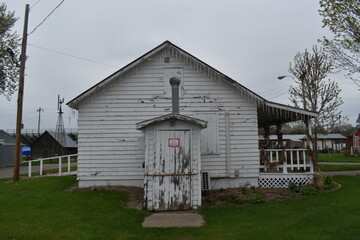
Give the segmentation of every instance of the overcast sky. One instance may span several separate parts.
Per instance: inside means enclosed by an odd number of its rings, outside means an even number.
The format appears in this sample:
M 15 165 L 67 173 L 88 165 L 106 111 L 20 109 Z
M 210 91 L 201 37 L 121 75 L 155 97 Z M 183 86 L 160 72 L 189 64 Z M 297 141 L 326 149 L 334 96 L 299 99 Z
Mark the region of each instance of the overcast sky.
M 57 119 L 57 97 L 59 93 L 67 102 L 130 62 L 167 40 L 171 42 L 269 100 L 289 105 L 288 89 L 292 81 L 290 77 L 279 82 L 276 76 L 288 74 L 289 64 L 297 52 L 309 49 L 324 35 L 331 36 L 328 30 L 322 28 L 321 18 L 318 13 L 318 0 L 264 0 L 252 1 L 226 0 L 222 1 L 208 0 L 185 0 L 179 1 L 161 0 L 145 1 L 129 0 L 125 1 L 113 0 L 99 1 L 85 0 L 65 1 L 33 34 L 29 35 L 28 40 L 24 101 L 24 110 L 23 121 L 25 129 L 37 129 L 38 114 L 36 110 L 40 107 L 45 110 L 41 114 L 41 128 L 55 128 Z M 24 21 L 23 17 L 26 3 L 30 3 L 29 28 L 30 33 L 62 0 L 5 0 L 9 11 L 15 11 L 15 15 L 20 17 L 14 29 L 21 35 Z M 340 108 L 354 126 L 359 112 L 359 92 L 357 86 L 341 74 L 328 76 L 337 81 L 342 90 L 341 95 L 345 104 Z M 14 94 L 10 102 L 0 95 L 0 129 L 14 129 L 16 120 L 16 106 L 17 94 Z M 76 128 L 76 115 L 65 105 L 64 123 L 66 128 Z

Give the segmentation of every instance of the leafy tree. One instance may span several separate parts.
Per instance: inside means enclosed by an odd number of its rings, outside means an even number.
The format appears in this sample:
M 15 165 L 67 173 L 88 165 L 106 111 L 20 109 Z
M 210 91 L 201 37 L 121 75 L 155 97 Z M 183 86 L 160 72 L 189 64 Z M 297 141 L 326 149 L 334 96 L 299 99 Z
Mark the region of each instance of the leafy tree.
M 329 80 L 331 79 L 325 80 L 328 74 L 332 71 L 334 67 L 331 60 L 325 52 L 321 48 L 319 49 L 314 45 L 311 53 L 306 50 L 303 53 L 299 52 L 295 55 L 293 64 L 290 63 L 289 71 L 294 77 L 295 85 L 290 87 L 289 91 L 290 95 L 290 100 L 295 107 L 302 108 L 320 113 L 316 121 L 316 125 L 319 130 L 320 126 L 326 128 L 332 124 L 332 119 L 334 119 L 342 113 L 337 108 L 343 103 L 339 94 L 341 90 L 338 86 L 336 82 Z
M 282 128 L 283 133 L 286 134 L 306 134 L 308 131 L 304 122 L 300 121 L 297 122 L 284 124 Z M 326 134 L 329 132 L 324 128 L 320 126 L 318 126 L 317 131 L 317 133 Z
M 326 49 L 336 61 L 338 67 L 348 72 L 347 76 L 355 82 L 360 88 L 360 13 L 360 0 L 320 0 L 320 8 L 319 12 L 323 19 L 323 27 L 328 27 L 335 35 L 333 39 L 329 39 L 325 37 L 322 42 Z
M 347 137 L 352 135 L 356 129 L 356 127 L 355 127 L 350 124 L 341 124 L 337 126 L 336 126 L 334 130 L 334 132 L 342 134 L 342 135 Z
M 17 33 L 12 31 L 11 30 L 18 18 L 14 17 L 14 12 L 6 12 L 7 7 L 4 3 L 0 3 L 0 95 L 4 95 L 9 101 L 11 96 L 17 88 L 17 82 L 19 78 L 19 70 L 17 61 L 19 54 L 20 41 L 19 37 Z

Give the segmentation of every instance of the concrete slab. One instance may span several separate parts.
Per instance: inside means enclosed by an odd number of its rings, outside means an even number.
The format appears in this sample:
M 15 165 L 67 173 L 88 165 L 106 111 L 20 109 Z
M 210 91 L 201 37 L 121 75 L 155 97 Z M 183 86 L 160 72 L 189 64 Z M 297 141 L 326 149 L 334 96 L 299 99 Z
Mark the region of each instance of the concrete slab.
M 160 227 L 164 228 L 171 227 L 198 227 L 203 226 L 204 222 L 203 217 L 199 214 L 195 213 L 183 212 L 168 212 L 164 213 L 154 213 L 150 216 L 146 217 L 142 225 L 144 227 Z

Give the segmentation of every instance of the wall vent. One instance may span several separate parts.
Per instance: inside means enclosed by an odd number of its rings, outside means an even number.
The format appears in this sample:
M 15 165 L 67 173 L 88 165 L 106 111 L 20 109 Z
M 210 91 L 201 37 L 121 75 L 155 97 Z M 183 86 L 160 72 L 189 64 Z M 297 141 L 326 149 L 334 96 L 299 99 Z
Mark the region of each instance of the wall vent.
M 210 190 L 211 186 L 210 188 L 210 176 L 208 172 L 202 172 L 202 190 Z

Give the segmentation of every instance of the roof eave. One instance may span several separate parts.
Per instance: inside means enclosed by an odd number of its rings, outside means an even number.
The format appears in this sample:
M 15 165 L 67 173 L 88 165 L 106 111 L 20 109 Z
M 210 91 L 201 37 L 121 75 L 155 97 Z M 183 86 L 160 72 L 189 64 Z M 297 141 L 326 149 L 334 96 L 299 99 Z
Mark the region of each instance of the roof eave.
M 207 126 L 207 121 L 202 120 L 194 118 L 179 114 L 171 113 L 169 114 L 168 114 L 157 117 L 147 120 L 137 123 L 137 130 L 139 130 L 143 129 L 148 126 L 162 121 L 171 120 L 178 120 L 183 121 L 190 122 L 193 124 L 197 125 L 202 128 L 206 128 Z
M 164 43 L 149 51 L 143 55 L 133 61 L 114 73 L 109 76 L 89 89 L 80 94 L 76 97 L 67 103 L 68 106 L 74 109 L 78 110 L 78 107 L 81 102 L 85 99 L 90 96 L 100 88 L 101 88 L 106 85 L 114 79 L 133 68 L 134 67 L 139 64 L 143 62 L 152 56 L 156 54 L 171 43 L 169 41 L 165 41 Z

